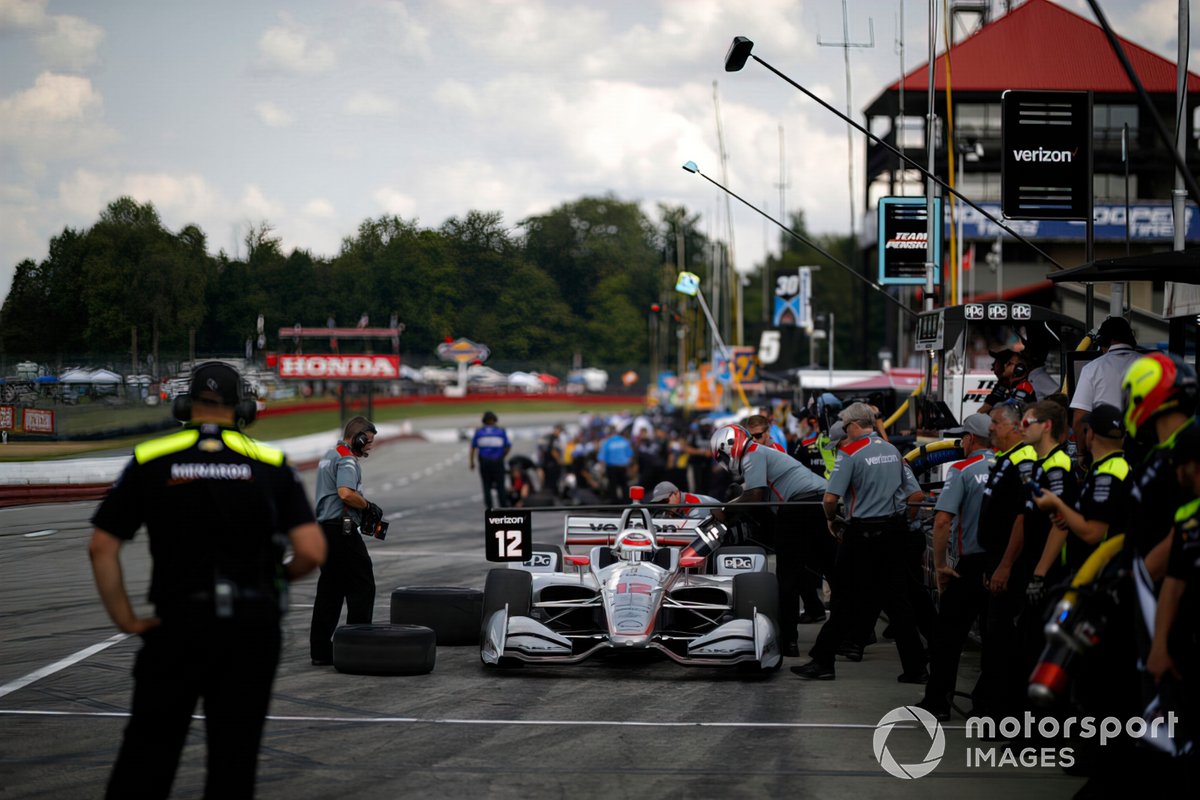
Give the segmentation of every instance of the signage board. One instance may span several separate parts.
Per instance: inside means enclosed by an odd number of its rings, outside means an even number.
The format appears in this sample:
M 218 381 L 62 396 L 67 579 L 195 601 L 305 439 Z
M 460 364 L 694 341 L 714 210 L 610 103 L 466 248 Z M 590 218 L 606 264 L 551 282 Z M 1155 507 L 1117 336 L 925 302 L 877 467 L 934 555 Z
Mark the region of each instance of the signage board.
M 931 254 L 929 244 L 926 199 L 921 197 L 885 197 L 878 202 L 878 241 L 879 283 L 883 285 L 925 285 L 927 262 L 934 263 L 934 285 L 940 284 L 940 274 L 942 231 L 942 213 L 941 198 L 934 198 L 934 219 Z
M 1086 92 L 1008 90 L 1001 95 L 1002 145 L 1001 168 L 1001 208 L 1006 217 L 1020 219 L 1088 220 L 1092 206 L 1092 93 Z
M 397 380 L 400 376 L 400 357 L 395 355 L 339 355 L 314 354 L 310 355 L 279 355 L 277 359 L 278 373 L 281 379 L 308 379 L 378 381 Z

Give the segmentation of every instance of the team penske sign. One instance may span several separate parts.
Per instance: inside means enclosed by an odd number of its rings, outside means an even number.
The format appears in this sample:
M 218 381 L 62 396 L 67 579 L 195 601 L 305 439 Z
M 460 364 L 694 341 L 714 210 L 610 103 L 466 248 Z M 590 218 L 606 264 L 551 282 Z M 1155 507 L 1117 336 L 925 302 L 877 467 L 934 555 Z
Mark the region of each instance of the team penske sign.
M 313 379 L 378 381 L 395 380 L 400 377 L 400 360 L 398 355 L 281 355 L 278 359 L 279 377 L 285 379 Z

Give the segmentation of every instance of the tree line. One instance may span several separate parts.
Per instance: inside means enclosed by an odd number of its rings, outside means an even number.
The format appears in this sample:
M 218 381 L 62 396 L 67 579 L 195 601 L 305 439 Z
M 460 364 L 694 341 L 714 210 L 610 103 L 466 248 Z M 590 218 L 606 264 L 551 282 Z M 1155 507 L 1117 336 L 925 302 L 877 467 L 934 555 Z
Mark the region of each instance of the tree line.
M 365 314 L 374 328 L 394 319 L 405 325 L 400 341 L 402 355 L 430 361 L 438 342 L 462 336 L 488 345 L 495 358 L 534 365 L 569 365 L 578 356 L 586 364 L 644 366 L 649 356 L 648 316 L 656 303 L 666 310 L 666 323 L 681 326 L 688 359 L 707 358 L 707 328 L 695 302 L 673 291 L 680 267 L 701 275 L 707 293 L 725 252 L 699 230 L 699 218 L 681 207 L 659 205 L 659 219 L 651 220 L 637 204 L 608 196 L 582 198 L 508 226 L 498 212 L 471 211 L 431 229 L 393 215 L 364 220 L 333 257 L 321 257 L 301 248 L 286 254 L 268 222 L 260 223 L 246 234 L 244 258 L 208 254 L 206 234 L 195 224 L 168 231 L 153 205 L 122 196 L 108 205 L 89 229 L 66 228 L 50 240 L 46 259 L 21 261 L 0 312 L 0 342 L 4 360 L 79 361 L 91 354 L 130 354 L 135 336 L 139 352 L 161 365 L 160 354 L 241 355 L 262 314 L 267 350 L 291 352 L 291 338 L 279 341 L 278 330 L 292 325 L 353 327 Z M 852 279 L 831 268 L 817 280 L 816 294 L 837 305 L 840 330 L 844 311 L 857 317 L 867 310 Z M 781 259 L 773 257 L 758 269 L 823 262 L 823 258 L 787 237 Z M 848 367 L 863 350 L 861 338 L 850 333 L 838 344 Z M 757 320 L 762 310 L 758 292 L 745 292 L 746 320 Z M 848 250 L 849 242 L 826 236 L 826 248 Z M 796 214 L 792 224 L 803 230 L 803 214 Z

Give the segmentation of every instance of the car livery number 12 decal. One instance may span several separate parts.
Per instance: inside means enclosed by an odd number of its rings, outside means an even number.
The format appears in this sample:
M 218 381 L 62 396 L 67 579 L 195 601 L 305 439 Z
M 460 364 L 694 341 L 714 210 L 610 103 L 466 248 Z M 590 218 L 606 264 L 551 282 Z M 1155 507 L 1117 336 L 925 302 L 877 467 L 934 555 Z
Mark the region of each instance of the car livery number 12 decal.
M 526 562 L 532 557 L 532 544 L 530 511 L 506 509 L 504 510 L 487 510 L 485 517 L 485 548 L 487 559 L 494 562 Z

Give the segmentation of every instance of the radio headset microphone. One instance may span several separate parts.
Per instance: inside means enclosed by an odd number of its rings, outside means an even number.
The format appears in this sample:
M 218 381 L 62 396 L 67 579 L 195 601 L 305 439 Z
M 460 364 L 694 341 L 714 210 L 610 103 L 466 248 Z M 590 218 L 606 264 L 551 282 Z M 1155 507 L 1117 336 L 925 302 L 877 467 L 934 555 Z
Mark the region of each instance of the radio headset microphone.
M 752 59 L 819 104 L 855 129 L 903 160 L 908 165 L 978 212 L 1022 243 L 1027 245 L 1060 270 L 1065 269 L 1063 265 L 1036 245 L 1008 226 L 995 216 L 953 188 L 909 157 L 868 130 L 792 79 L 752 53 L 753 42 L 745 37 L 736 36 L 725 56 L 725 71 L 730 72 L 740 71 L 748 60 Z
M 835 264 L 880 293 L 884 297 L 910 316 L 916 316 L 916 312 L 912 311 L 902 302 L 890 294 L 880 285 L 853 269 L 827 250 L 812 240 L 796 232 L 731 190 L 702 172 L 694 161 L 689 161 L 681 167 L 686 171 L 699 175 L 703 178 L 773 223 L 787 234 L 812 248 Z

